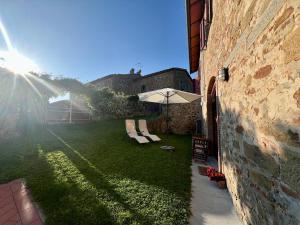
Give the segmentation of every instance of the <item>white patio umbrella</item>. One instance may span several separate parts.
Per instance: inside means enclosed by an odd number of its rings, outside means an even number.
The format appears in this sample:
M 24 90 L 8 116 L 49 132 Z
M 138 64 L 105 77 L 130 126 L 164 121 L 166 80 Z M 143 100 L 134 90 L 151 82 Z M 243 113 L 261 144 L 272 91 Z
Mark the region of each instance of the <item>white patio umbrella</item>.
M 168 108 L 169 104 L 170 104 L 190 103 L 200 98 L 202 96 L 192 93 L 178 90 L 170 88 L 163 88 L 165 89 L 161 89 L 143 93 L 138 94 L 140 102 L 141 101 L 150 102 L 155 103 L 166 104 L 167 112 L 167 135 L 168 133 L 169 128 L 168 117 Z M 174 149 L 174 147 L 170 146 L 163 146 L 160 148 L 167 149 Z

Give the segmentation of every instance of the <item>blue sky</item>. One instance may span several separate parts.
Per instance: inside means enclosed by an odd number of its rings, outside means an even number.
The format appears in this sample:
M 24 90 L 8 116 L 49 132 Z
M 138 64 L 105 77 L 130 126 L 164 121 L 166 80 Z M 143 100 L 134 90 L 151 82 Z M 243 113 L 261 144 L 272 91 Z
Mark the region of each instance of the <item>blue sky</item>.
M 140 67 L 136 64 L 141 62 L 142 74 L 146 74 L 171 67 L 177 67 L 188 68 L 188 58 L 185 4 L 185 0 L 12 0 L 1 0 L 0 17 L 6 28 L 14 46 L 17 50 L 35 61 L 43 71 L 59 75 L 76 78 L 84 82 L 90 81 L 111 73 L 128 73 L 131 67 Z M 0 37 L 0 50 L 6 48 L 2 37 Z

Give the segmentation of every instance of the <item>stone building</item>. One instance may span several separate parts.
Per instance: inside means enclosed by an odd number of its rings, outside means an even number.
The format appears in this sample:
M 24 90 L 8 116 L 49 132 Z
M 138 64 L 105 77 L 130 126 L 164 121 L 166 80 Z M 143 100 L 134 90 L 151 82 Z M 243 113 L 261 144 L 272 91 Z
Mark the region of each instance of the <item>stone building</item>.
M 198 71 L 198 79 L 200 83 L 200 91 L 203 96 L 201 103 L 202 108 L 203 133 L 210 141 L 210 154 L 217 157 L 219 164 L 219 170 L 225 174 L 229 191 L 237 211 L 244 224 L 253 225 L 271 224 L 282 225 L 300 225 L 300 83 L 300 0 L 243 0 L 223 1 L 201 0 L 186 0 L 190 64 L 190 73 Z
M 129 95 L 134 95 L 143 92 L 145 92 L 165 88 L 172 88 L 189 92 L 192 92 L 197 89 L 197 84 L 194 79 L 193 81 L 186 69 L 179 68 L 171 68 L 142 76 L 140 73 L 133 73 L 132 70 L 130 74 L 114 74 L 103 77 L 89 83 L 91 85 L 101 88 L 108 87 L 117 92 L 122 92 Z M 200 101 L 196 101 L 191 104 L 174 104 L 169 106 L 169 115 L 171 120 L 169 124 L 170 128 L 173 133 L 182 134 L 191 133 L 195 131 L 196 127 L 195 128 L 196 121 L 200 116 Z M 162 132 L 166 130 L 165 119 L 162 117 L 158 119 L 151 121 L 150 129 L 155 132 Z M 157 113 L 164 116 L 166 109 L 163 105 L 152 103 L 148 103 L 146 112 Z M 188 115 L 184 113 L 189 112 Z
M 122 74 L 114 74 L 103 77 L 89 83 L 99 88 L 108 87 L 117 92 L 122 92 L 126 94 L 137 94 L 143 92 L 155 90 L 163 88 L 172 88 L 186 91 L 193 92 L 193 82 L 189 74 L 185 69 L 177 68 L 171 68 L 142 76 L 140 73 Z

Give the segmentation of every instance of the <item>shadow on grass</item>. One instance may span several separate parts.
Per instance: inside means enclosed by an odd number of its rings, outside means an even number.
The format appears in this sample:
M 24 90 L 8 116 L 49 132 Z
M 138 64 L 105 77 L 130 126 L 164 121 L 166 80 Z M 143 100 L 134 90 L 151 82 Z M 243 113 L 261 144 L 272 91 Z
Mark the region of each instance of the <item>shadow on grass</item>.
M 130 139 L 126 134 L 123 121 L 112 122 L 97 123 L 88 125 L 71 125 L 50 127 L 53 131 L 67 142 L 73 146 L 87 159 L 107 174 L 112 174 L 138 181 L 165 189 L 181 197 L 189 199 L 190 195 L 190 182 L 191 172 L 190 168 L 191 162 L 191 140 L 190 136 L 186 136 L 170 135 L 167 141 L 165 135 L 160 135 L 163 141 L 156 143 L 152 143 L 141 145 Z M 160 146 L 165 144 L 176 146 L 176 152 L 172 153 L 161 150 Z
M 123 224 L 157 224 L 186 224 L 188 213 L 188 206 L 187 202 L 166 190 L 134 180 L 117 175 L 111 176 L 113 175 L 104 174 L 92 163 L 79 152 L 54 132 L 50 130 L 48 131 L 65 146 L 64 153 L 71 161 L 89 183 L 94 187 L 96 192 L 104 192 L 101 200 L 106 199 L 106 207 L 118 217 L 117 220 Z
M 66 146 L 64 153 L 72 162 L 78 171 L 83 175 L 82 179 L 86 179 L 90 184 L 90 189 L 96 188 L 95 189 L 95 198 L 100 197 L 96 195 L 103 194 L 101 201 L 106 202 L 109 210 L 114 212 L 115 215 L 119 214 L 119 217 L 123 217 L 115 219 L 122 224 L 130 224 L 134 223 L 145 224 L 153 224 L 153 220 L 152 222 L 151 219 L 144 216 L 139 213 L 128 204 L 127 204 L 125 199 L 114 190 L 114 187 L 107 180 L 97 167 L 96 167 L 88 160 L 83 156 L 80 153 L 52 131 L 48 130 L 53 136 L 57 138 L 60 142 Z M 86 191 L 92 191 L 88 190 Z
M 27 161 L 24 173 L 28 187 L 29 187 L 34 198 L 40 205 L 46 216 L 46 224 L 53 224 L 57 225 L 64 224 L 116 224 L 113 217 L 104 204 L 99 203 L 90 192 L 80 188 L 76 182 L 66 172 L 71 165 L 66 163 L 58 157 L 63 152 L 55 151 L 48 153 L 38 144 L 37 150 L 34 154 L 26 155 L 31 159 Z M 96 217 L 90 215 L 98 215 Z
M 25 136 L 5 144 L 0 144 L 0 182 L 22 177 L 25 178 L 34 198 L 40 205 L 46 217 L 46 224 L 54 225 L 67 224 L 161 224 L 167 225 L 179 224 L 187 224 L 189 196 L 189 152 L 183 150 L 184 143 L 175 154 L 163 152 L 159 149 L 160 143 L 152 143 L 146 146 L 141 146 L 129 140 L 124 131 L 124 124 L 119 121 L 110 121 L 99 124 L 51 126 L 56 135 L 64 138 L 60 140 L 42 127 L 34 129 Z M 181 140 L 172 140 L 172 144 L 177 145 Z

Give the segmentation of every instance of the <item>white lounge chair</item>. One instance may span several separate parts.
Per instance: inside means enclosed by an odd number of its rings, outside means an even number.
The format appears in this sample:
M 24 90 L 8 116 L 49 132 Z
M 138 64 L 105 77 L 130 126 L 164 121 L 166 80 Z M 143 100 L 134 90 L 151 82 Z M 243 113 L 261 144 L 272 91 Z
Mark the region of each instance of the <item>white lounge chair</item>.
M 156 135 L 150 134 L 147 128 L 147 125 L 146 120 L 139 120 L 139 129 L 143 136 L 150 138 L 153 141 L 160 141 L 161 139 Z
M 125 122 L 126 126 L 126 130 L 129 137 L 135 139 L 136 139 L 137 142 L 141 144 L 145 143 L 149 143 L 149 140 L 143 136 L 139 136 L 137 133 L 135 126 L 135 122 L 136 121 L 132 120 L 127 119 Z

